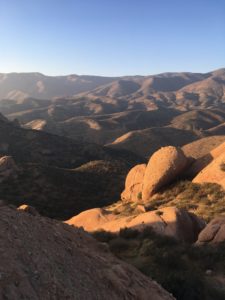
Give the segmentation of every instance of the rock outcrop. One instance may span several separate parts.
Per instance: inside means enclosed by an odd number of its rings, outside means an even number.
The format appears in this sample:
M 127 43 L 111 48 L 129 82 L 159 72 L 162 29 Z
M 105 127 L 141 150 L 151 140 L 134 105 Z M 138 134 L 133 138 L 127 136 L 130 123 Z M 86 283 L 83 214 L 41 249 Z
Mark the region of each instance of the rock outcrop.
M 189 177 L 193 179 L 195 177 L 206 167 L 215 159 L 217 158 L 225 152 L 225 143 L 221 143 L 221 144 L 212 150 L 208 153 L 196 159 L 196 160 L 190 167 L 185 174 Z
M 110 232 L 117 233 L 122 229 L 127 228 L 142 230 L 147 227 L 151 227 L 158 234 L 171 236 L 179 240 L 190 242 L 196 241 L 199 233 L 204 227 L 205 223 L 195 215 L 184 210 L 173 207 L 166 207 L 159 210 L 151 211 L 132 216 L 118 216 L 100 209 L 92 210 L 87 210 L 65 222 L 78 227 L 83 227 L 87 231 L 92 232 L 102 230 Z
M 62 300 L 66 299 L 70 300 L 77 299 L 107 299 L 111 300 L 124 299 L 139 299 L 170 300 L 175 299 L 155 282 L 150 279 L 131 266 L 117 259 L 95 240 L 82 230 L 57 221 L 38 216 L 33 216 L 25 212 L 3 206 L 0 210 L 0 259 L 1 263 L 0 268 L 0 299 L 16 300 L 23 299 L 30 299 L 34 300 L 43 299 L 47 300 L 58 299 Z
M 210 243 L 219 243 L 225 241 L 225 216 L 221 216 L 212 220 L 200 233 L 196 244 L 201 245 L 202 245 Z
M 197 175 L 193 180 L 194 183 L 215 183 L 220 184 L 224 189 L 225 187 L 225 152 L 222 153 L 215 158 L 214 158 L 211 163 L 210 163 L 199 173 Z
M 146 164 L 139 164 L 141 165 L 137 165 L 130 170 L 126 178 L 125 184 L 125 188 L 121 195 L 121 199 L 124 201 L 134 201 L 132 202 L 139 201 L 141 198 L 142 191 L 144 176 L 146 168 Z
M 31 206 L 26 204 L 23 204 L 21 205 L 16 209 L 21 210 L 35 216 L 35 215 L 39 215 L 39 214 L 35 208 Z
M 181 149 L 177 147 L 169 146 L 168 147 L 164 147 L 155 152 L 151 157 L 148 163 L 145 173 L 143 184 L 142 195 L 142 199 L 144 202 L 149 200 L 149 198 L 161 188 L 168 184 L 184 171 L 188 164 L 188 160 Z
M 12 157 L 10 156 L 4 156 L 0 158 L 0 183 L 10 176 L 14 177 L 18 176 L 16 175 L 17 167 Z
M 108 212 L 102 208 L 95 208 L 88 210 L 84 211 L 68 220 L 64 223 L 78 227 L 83 227 L 85 230 L 90 232 L 95 231 L 95 228 L 101 228 L 104 224 L 113 220 L 117 217 L 113 214 L 109 212 Z

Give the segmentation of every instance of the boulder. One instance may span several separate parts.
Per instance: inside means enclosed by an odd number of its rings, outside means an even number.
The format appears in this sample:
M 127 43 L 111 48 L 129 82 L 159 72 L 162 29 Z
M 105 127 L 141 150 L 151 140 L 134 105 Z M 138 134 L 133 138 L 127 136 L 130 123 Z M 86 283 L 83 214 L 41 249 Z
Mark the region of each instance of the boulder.
M 190 167 L 185 174 L 189 177 L 193 179 L 199 173 L 208 165 L 215 159 L 225 152 L 225 143 L 223 143 L 221 144 L 209 152 L 209 153 L 202 156 L 196 159 L 195 161 Z
M 145 172 L 142 193 L 142 199 L 144 202 L 148 201 L 153 194 L 157 192 L 163 187 L 168 184 L 172 181 L 179 175 L 183 172 L 188 165 L 189 160 L 187 159 L 182 150 L 178 147 L 170 146 L 166 146 L 168 147 L 163 147 L 154 153 L 151 157 L 149 161 Z
M 146 164 L 140 164 L 138 165 L 137 165 L 130 170 L 126 178 L 125 184 L 125 188 L 121 195 L 121 199 L 124 201 L 135 202 L 141 200 L 142 189 L 144 176 L 146 168 Z
M 0 182 L 2 182 L 7 178 L 11 176 L 14 177 L 18 176 L 16 175 L 17 171 L 17 167 L 12 157 L 10 156 L 4 156 L 0 158 Z
M 17 209 L 28 213 L 34 216 L 36 215 L 40 215 L 39 214 L 35 208 L 31 206 L 26 204 L 21 204 L 23 205 L 20 205 Z
M 196 244 L 201 245 L 211 243 L 219 243 L 225 241 L 225 216 L 219 216 L 221 217 L 217 217 L 211 221 L 210 222 L 200 233 L 197 240 Z
M 108 212 L 102 208 L 93 208 L 95 209 L 91 209 L 84 211 L 68 220 L 64 223 L 78 227 L 82 227 L 87 231 L 91 232 L 92 231 L 98 230 L 99 226 L 100 227 L 107 222 L 112 221 L 115 217 L 116 216 Z
M 195 178 L 193 180 L 194 183 L 215 183 L 220 184 L 224 189 L 225 187 L 225 152 L 224 152 L 212 160 L 212 162 L 206 166 L 203 170 L 199 172 Z
M 78 227 L 82 227 L 86 230 L 90 232 L 98 231 L 103 230 L 109 232 L 118 233 L 122 229 L 127 228 L 136 229 L 141 231 L 147 227 L 150 227 L 158 234 L 170 236 L 182 241 L 191 242 L 196 242 L 199 232 L 204 228 L 205 224 L 203 221 L 193 214 L 186 211 L 182 209 L 178 209 L 174 207 L 166 207 L 159 210 L 152 211 L 141 213 L 137 215 L 131 216 L 117 216 L 109 213 L 105 214 L 101 213 L 101 217 L 98 219 L 95 217 L 93 222 L 90 217 L 93 210 L 86 211 L 65 222 L 71 225 Z

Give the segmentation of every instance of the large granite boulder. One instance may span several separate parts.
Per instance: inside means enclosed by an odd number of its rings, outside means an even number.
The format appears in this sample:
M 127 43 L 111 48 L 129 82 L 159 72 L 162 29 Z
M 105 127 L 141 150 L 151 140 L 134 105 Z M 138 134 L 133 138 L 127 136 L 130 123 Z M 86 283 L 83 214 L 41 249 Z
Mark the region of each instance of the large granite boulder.
M 151 157 L 148 163 L 145 173 L 143 184 L 142 195 L 142 199 L 144 202 L 148 201 L 153 194 L 157 192 L 163 187 L 168 184 L 172 181 L 183 172 L 188 165 L 189 160 L 186 157 L 183 152 L 179 147 L 167 146 L 168 147 L 163 147 L 154 153 Z
M 125 184 L 125 188 L 121 195 L 121 199 L 124 201 L 135 202 L 141 200 L 142 191 L 144 176 L 146 168 L 146 164 L 139 164 L 141 165 L 137 165 L 130 170 L 126 178 Z

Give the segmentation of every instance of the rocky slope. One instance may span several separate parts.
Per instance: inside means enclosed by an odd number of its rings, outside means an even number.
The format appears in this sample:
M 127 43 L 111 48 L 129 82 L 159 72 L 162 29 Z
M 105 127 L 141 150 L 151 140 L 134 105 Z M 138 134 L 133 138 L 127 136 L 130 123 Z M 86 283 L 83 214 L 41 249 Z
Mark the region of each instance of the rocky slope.
M 4 206 L 0 207 L 0 258 L 1 262 L 0 269 L 0 298 L 9 300 L 24 299 L 93 299 L 144 299 L 165 300 L 174 299 L 171 295 L 161 288 L 157 283 L 146 277 L 134 268 L 123 262 L 115 258 L 108 250 L 106 246 L 99 244 L 92 238 L 82 230 L 74 228 L 68 225 L 36 215 L 36 216 Z

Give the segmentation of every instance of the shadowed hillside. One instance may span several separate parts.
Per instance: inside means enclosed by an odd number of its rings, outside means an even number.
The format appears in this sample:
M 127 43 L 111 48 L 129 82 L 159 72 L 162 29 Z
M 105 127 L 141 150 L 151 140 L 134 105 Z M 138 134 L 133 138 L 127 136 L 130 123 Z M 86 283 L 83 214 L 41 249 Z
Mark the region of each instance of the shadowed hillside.
M 13 176 L 4 175 L 10 167 L 7 164 L 1 172 L 3 179 L 0 186 L 0 197 L 11 203 L 19 205 L 25 202 L 35 206 L 42 214 L 58 218 L 66 218 L 72 215 L 76 212 L 98 205 L 103 205 L 117 200 L 122 189 L 122 183 L 125 177 L 127 171 L 132 165 L 141 160 L 139 157 L 126 151 L 115 151 L 95 144 L 79 143 L 72 140 L 43 132 L 23 129 L 18 126 L 0 119 L 0 152 L 1 156 L 12 156 L 17 167 L 13 172 Z M 76 169 L 84 164 L 85 167 L 78 169 Z

